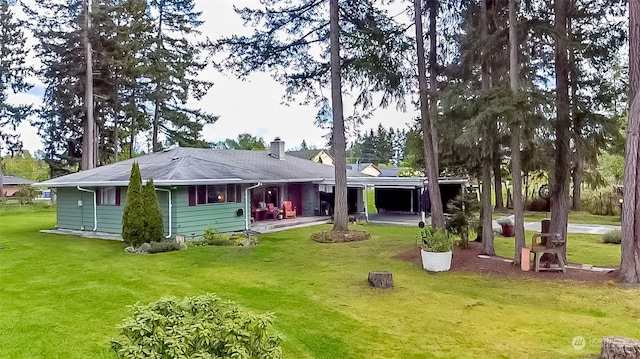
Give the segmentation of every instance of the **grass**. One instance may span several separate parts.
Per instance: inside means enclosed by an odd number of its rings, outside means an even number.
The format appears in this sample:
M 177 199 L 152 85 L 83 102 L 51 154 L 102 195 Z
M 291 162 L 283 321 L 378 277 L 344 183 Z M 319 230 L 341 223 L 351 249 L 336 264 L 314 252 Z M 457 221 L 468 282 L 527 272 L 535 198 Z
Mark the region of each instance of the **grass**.
M 599 266 L 608 266 L 612 267 L 619 266 L 621 258 L 620 245 L 603 243 L 602 239 L 602 235 L 584 234 L 569 233 L 567 243 L 567 259 L 569 263 L 588 264 Z M 505 237 L 497 235 L 494 239 L 494 245 L 497 255 L 513 258 L 515 249 L 515 238 L 511 237 Z M 527 245 L 531 244 L 531 238 L 535 232 L 526 231 L 525 236 Z
M 52 227 L 56 221 L 53 209 L 0 213 L 0 272 L 2 276 L 0 295 L 0 357 L 19 358 L 114 358 L 108 343 L 117 333 L 116 327 L 129 313 L 127 306 L 137 302 L 150 302 L 167 295 L 182 296 L 214 292 L 224 299 L 234 300 L 247 309 L 258 312 L 270 311 L 276 314 L 275 326 L 284 336 L 285 358 L 527 358 L 584 358 L 599 352 L 599 340 L 605 335 L 640 336 L 637 320 L 640 316 L 639 289 L 625 290 L 611 284 L 585 284 L 506 277 L 483 277 L 475 274 L 455 273 L 427 274 L 418 264 L 399 261 L 392 257 L 413 248 L 417 233 L 415 228 L 394 226 L 357 226 L 373 234 L 369 241 L 321 245 L 308 239 L 311 234 L 329 226 L 309 227 L 263 235 L 258 247 L 198 247 L 182 251 L 149 255 L 125 254 L 124 243 L 39 233 L 38 229 Z M 366 282 L 368 271 L 387 270 L 393 273 L 396 288 L 388 291 L 373 289 Z M 588 345 L 582 350 L 575 350 L 570 343 L 575 336 L 584 336 Z
M 571 211 L 569 214 L 569 223 L 576 224 L 614 225 L 621 225 L 620 216 L 612 216 L 594 215 L 584 211 Z M 525 222 L 539 222 L 543 219 L 550 218 L 550 212 L 538 212 L 526 211 L 524 214 L 525 218 Z M 497 219 L 501 217 L 511 215 L 513 212 L 494 212 L 492 216 L 493 219 Z

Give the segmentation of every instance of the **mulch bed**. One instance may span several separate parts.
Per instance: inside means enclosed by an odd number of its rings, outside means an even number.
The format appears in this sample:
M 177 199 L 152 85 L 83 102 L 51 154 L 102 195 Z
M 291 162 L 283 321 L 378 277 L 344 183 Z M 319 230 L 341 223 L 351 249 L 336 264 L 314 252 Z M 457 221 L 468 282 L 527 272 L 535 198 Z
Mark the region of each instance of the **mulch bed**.
M 501 259 L 511 259 L 502 257 L 482 258 L 477 256 L 481 254 L 482 246 L 480 242 L 470 242 L 468 249 L 455 248 L 453 253 L 451 271 L 456 272 L 463 272 L 474 273 L 484 275 L 509 276 L 515 276 L 554 280 L 569 280 L 587 282 L 595 282 L 618 281 L 618 271 L 604 272 L 597 272 L 593 271 L 567 268 L 567 272 L 553 271 L 536 272 L 532 271 L 522 271 L 519 266 L 515 266 L 510 262 L 506 262 Z M 422 268 L 420 247 L 415 247 L 409 251 L 395 256 L 394 258 L 405 261 L 415 263 Z

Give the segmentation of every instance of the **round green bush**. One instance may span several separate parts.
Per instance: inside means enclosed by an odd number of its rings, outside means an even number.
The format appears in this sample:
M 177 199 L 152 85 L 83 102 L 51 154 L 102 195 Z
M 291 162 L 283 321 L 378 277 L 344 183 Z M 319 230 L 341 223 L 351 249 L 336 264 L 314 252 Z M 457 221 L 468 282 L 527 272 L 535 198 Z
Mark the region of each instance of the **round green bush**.
M 120 326 L 120 337 L 112 341 L 112 347 L 119 358 L 135 359 L 150 358 L 254 358 L 274 359 L 282 358 L 281 336 L 272 329 L 272 314 L 268 313 L 258 315 L 240 310 L 235 303 L 222 300 L 212 293 L 199 296 L 180 298 L 163 298 L 156 302 L 145 305 L 137 304 L 133 307 L 133 315 Z

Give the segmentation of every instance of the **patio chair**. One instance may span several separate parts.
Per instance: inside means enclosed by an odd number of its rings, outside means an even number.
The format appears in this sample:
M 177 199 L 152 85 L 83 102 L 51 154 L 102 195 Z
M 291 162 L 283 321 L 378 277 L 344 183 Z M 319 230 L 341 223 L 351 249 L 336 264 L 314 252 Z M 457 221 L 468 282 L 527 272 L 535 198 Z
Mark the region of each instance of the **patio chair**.
M 284 218 L 296 218 L 296 208 L 294 207 L 293 206 L 291 201 L 283 201 Z
M 277 209 L 273 203 L 269 203 L 268 202 L 267 207 L 266 217 L 269 218 L 269 217 L 273 219 L 274 220 L 277 218 L 280 213 L 280 211 L 278 208 Z

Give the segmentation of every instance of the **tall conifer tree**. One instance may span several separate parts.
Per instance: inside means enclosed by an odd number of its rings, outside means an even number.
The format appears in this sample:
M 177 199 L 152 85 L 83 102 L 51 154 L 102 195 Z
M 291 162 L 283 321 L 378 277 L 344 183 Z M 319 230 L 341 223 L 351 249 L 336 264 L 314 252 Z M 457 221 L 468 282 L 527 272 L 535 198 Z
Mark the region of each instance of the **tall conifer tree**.
M 195 42 L 188 38 L 200 34 L 199 26 L 203 23 L 200 19 L 201 13 L 197 12 L 193 0 L 149 0 L 149 12 L 153 25 L 152 45 L 148 54 L 148 67 L 145 74 L 149 78 L 152 88 L 149 99 L 152 104 L 152 148 L 154 152 L 163 149 L 159 138 L 160 132 L 165 135 L 168 143 L 176 144 L 187 147 L 191 146 L 208 147 L 207 143 L 199 138 L 203 125 L 216 122 L 217 117 L 196 109 L 186 107 L 187 100 L 191 97 L 201 99 L 212 85 L 209 81 L 200 80 L 198 74 L 208 65 L 201 57 L 201 53 L 205 47 L 204 43 Z
M 14 132 L 21 121 L 25 119 L 30 111 L 30 107 L 12 104 L 9 99 L 9 95 L 28 91 L 32 86 L 25 80 L 31 71 L 25 62 L 28 52 L 23 31 L 24 22 L 16 18 L 10 7 L 10 0 L 0 0 L 0 159 L 4 148 L 15 149 L 21 147 L 20 136 Z M 4 192 L 2 180 L 3 170 L 0 162 L 0 200 L 4 199 Z

